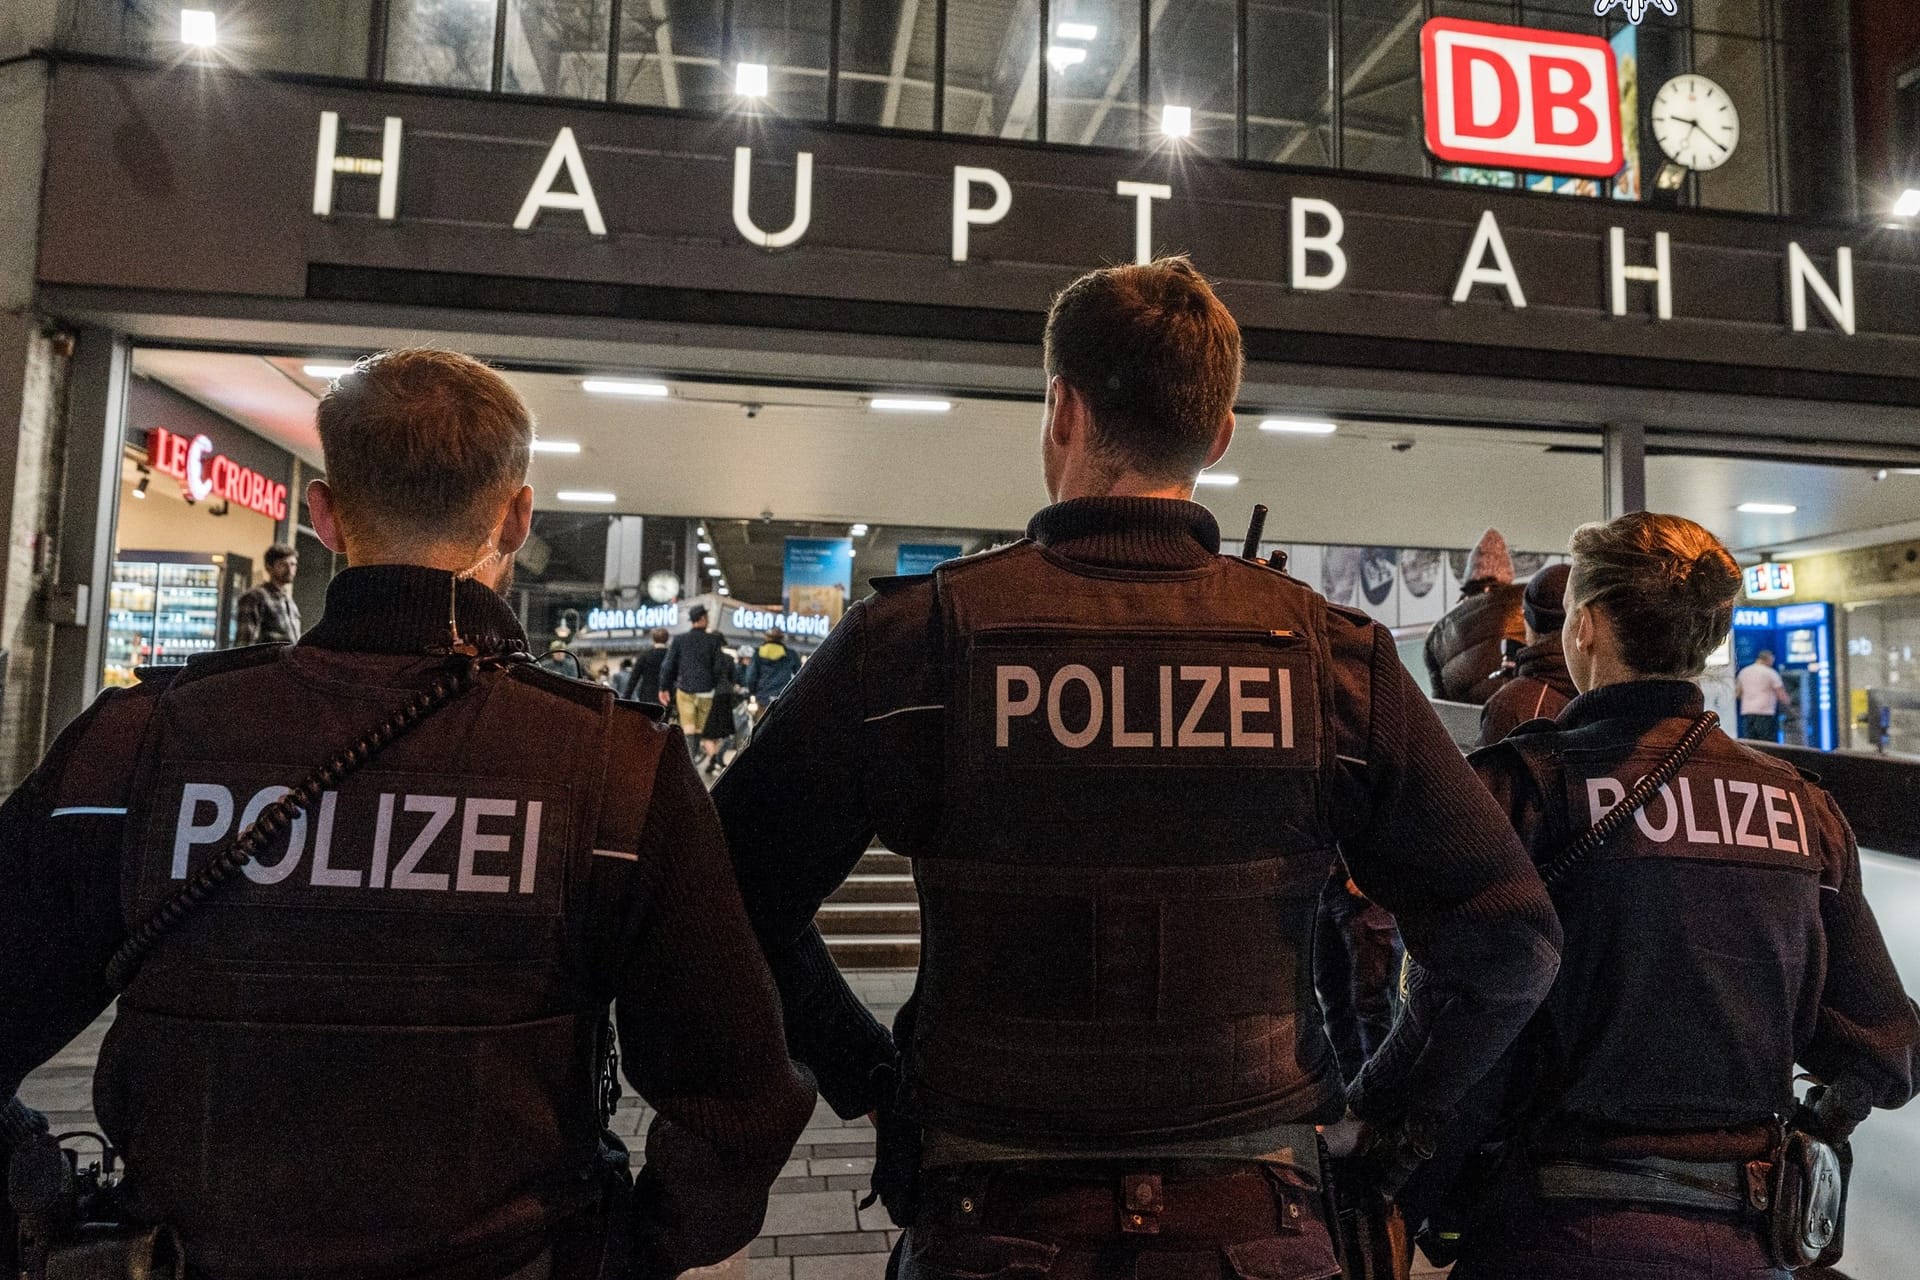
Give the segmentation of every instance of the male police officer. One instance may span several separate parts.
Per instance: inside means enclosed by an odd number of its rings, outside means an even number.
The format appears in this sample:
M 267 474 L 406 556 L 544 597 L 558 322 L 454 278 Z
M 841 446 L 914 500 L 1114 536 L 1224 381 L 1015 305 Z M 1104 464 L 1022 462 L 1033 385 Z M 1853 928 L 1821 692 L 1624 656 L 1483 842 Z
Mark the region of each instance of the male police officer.
M 1315 1124 L 1343 1116 L 1339 1074 L 1312 1009 L 1311 934 L 1317 896 L 1340 845 L 1361 889 L 1397 915 L 1426 980 L 1375 1062 L 1397 1084 L 1381 1092 L 1364 1071 L 1348 1097 L 1356 1114 L 1390 1135 L 1424 1129 L 1492 1063 L 1550 987 L 1559 929 L 1539 879 L 1403 667 L 1388 633 L 1271 568 L 1221 556 L 1215 519 L 1189 500 L 1197 474 L 1227 450 L 1242 362 L 1238 326 L 1188 262 L 1175 259 L 1090 273 L 1061 293 L 1047 322 L 1043 466 L 1052 498 L 1020 543 L 918 577 L 881 581 L 805 667 L 716 792 L 750 914 L 781 986 L 790 1044 L 842 1117 L 886 1107 L 895 1046 L 846 988 L 809 921 L 875 837 L 914 860 L 924 928 L 919 987 L 897 1027 L 907 1107 L 923 1126 L 916 1205 L 889 1182 L 888 1208 L 908 1224 L 901 1274 L 1222 1275 L 1224 1252 L 1244 1276 L 1327 1276 L 1334 1266 L 1316 1185 Z
M 196 1277 L 663 1276 L 726 1256 L 757 1232 L 771 1182 L 811 1112 L 811 1090 L 784 1053 L 774 990 L 749 934 L 713 813 L 675 736 L 604 689 L 534 670 L 503 590 L 531 519 L 529 410 L 500 376 L 464 355 L 413 349 L 369 358 L 332 386 L 317 413 L 328 478 L 309 491 L 315 530 L 352 564 L 330 584 L 324 618 L 295 646 L 263 646 L 214 655 L 100 698 L 0 811 L 0 1098 L 92 1020 L 127 979 L 94 1081 L 99 1120 L 127 1160 L 130 1215 L 178 1231 Z M 611 1000 L 629 1080 L 661 1113 L 630 1199 L 601 1133 L 600 1084 Z M 279 829 L 235 875 L 161 931 L 143 923 L 263 817 Z M 361 757 L 335 760 L 297 808 L 278 802 L 339 751 L 359 743 Z M 625 1236 L 628 1260 L 602 1273 L 603 1241 Z

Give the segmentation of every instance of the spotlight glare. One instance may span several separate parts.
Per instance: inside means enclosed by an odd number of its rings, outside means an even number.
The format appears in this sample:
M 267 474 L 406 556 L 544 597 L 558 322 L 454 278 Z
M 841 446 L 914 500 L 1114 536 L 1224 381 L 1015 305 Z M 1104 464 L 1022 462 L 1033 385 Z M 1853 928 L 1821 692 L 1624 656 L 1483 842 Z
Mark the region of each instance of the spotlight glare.
M 1164 105 L 1162 109 L 1161 128 L 1164 135 L 1171 138 L 1189 138 L 1192 133 L 1192 109 L 1186 106 Z
M 1920 217 L 1920 188 L 1907 188 L 1893 206 L 1893 212 L 1896 217 L 1907 218 Z
M 769 67 L 765 64 L 741 62 L 736 67 L 736 92 L 739 96 L 756 99 L 764 99 L 769 94 Z
M 206 48 L 214 47 L 217 42 L 217 19 L 215 13 L 207 10 L 183 9 L 181 13 L 181 41 L 186 44 Z

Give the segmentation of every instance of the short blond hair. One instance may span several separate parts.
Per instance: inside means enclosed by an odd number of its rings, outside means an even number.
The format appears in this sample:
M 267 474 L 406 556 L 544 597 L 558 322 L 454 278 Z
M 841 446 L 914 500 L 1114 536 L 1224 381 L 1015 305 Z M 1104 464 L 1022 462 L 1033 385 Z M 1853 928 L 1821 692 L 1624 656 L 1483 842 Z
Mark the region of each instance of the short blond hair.
M 329 483 L 345 523 L 391 539 L 481 542 L 488 534 L 499 504 L 526 482 L 535 422 L 527 404 L 496 370 L 464 354 L 429 348 L 408 348 L 384 352 L 362 360 L 331 386 L 317 408 L 317 425 Z

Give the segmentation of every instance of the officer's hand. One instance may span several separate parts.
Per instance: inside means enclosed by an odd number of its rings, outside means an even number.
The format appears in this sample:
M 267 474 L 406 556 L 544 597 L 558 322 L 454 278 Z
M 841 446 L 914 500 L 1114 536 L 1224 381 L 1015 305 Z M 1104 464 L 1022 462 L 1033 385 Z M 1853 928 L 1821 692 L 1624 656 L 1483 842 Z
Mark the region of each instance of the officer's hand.
M 1360 1150 L 1363 1140 L 1367 1134 L 1367 1127 L 1364 1122 L 1350 1114 L 1330 1125 L 1317 1126 L 1331 1157 L 1342 1159 L 1350 1158 Z
M 659 704 L 664 707 L 669 705 L 670 697 L 666 691 L 662 691 L 657 694 Z

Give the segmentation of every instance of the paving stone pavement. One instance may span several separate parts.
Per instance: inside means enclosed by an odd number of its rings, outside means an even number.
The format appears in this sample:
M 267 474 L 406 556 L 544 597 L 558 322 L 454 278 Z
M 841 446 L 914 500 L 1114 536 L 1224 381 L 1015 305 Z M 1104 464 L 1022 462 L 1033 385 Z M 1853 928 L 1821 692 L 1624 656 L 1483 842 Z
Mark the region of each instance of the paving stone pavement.
M 866 1196 L 874 1152 L 873 1129 L 865 1117 L 843 1122 L 822 1102 L 774 1185 L 762 1233 L 741 1256 L 688 1275 L 696 1280 L 883 1280 L 888 1252 L 899 1236 L 878 1204 L 862 1212 L 857 1203 Z M 48 1113 L 56 1131 L 95 1128 L 90 1083 L 99 1047 L 113 1016 L 111 1010 L 25 1083 L 20 1093 L 28 1104 Z M 878 1018 L 887 1025 L 912 989 L 914 974 L 903 969 L 850 972 L 849 982 Z M 624 1097 L 611 1126 L 638 1150 L 651 1113 L 636 1097 Z M 1415 1277 L 1440 1277 L 1445 1272 L 1415 1268 Z

